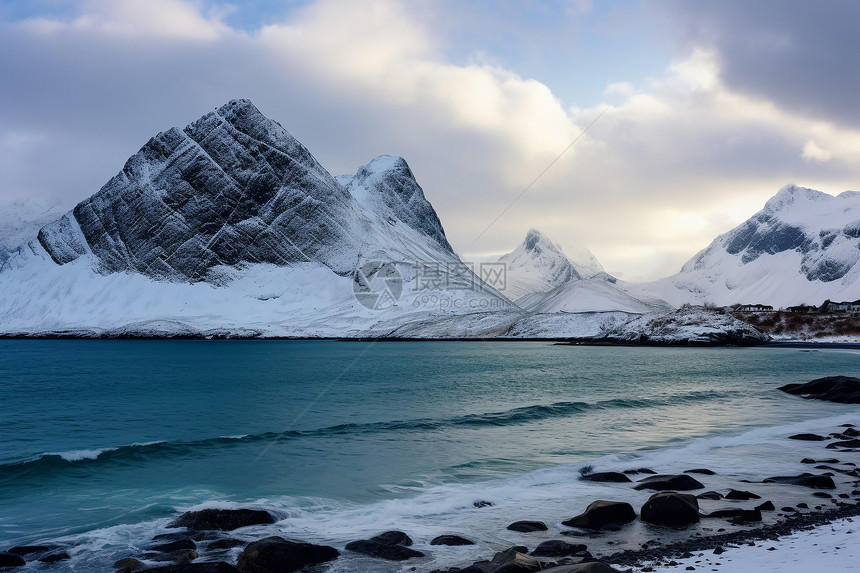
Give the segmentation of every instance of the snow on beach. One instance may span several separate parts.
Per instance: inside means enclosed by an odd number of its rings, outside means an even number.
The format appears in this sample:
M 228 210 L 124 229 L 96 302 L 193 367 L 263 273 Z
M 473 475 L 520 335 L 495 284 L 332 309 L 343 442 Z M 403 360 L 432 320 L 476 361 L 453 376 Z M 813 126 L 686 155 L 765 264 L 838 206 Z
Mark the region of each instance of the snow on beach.
M 773 541 L 760 541 L 752 545 L 728 546 L 722 554 L 715 554 L 711 551 L 695 553 L 693 557 L 675 560 L 676 565 L 654 565 L 633 569 L 639 571 L 671 572 L 696 570 L 739 573 L 758 573 L 775 571 L 786 573 L 817 571 L 840 572 L 856 571 L 860 562 L 859 523 L 853 518 L 846 518 L 806 531 L 800 531 Z

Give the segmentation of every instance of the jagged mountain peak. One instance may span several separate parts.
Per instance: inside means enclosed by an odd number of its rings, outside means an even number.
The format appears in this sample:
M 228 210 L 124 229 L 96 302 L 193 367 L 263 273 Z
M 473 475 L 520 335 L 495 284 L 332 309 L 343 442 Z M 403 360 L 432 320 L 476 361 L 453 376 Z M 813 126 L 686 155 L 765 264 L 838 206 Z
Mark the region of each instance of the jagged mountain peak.
M 587 248 L 580 247 L 565 251 L 559 243 L 553 240 L 539 230 L 532 228 L 527 233 L 522 243 L 513 251 L 503 256 L 499 260 L 503 262 L 508 262 L 511 268 L 540 266 L 546 269 L 556 269 L 561 276 L 567 272 L 560 270 L 569 267 L 574 271 L 563 280 L 568 280 L 572 278 L 589 278 L 605 274 L 607 279 L 612 279 L 605 272 L 601 264 Z
M 799 202 L 818 201 L 825 201 L 834 199 L 834 197 L 826 193 L 812 189 L 791 184 L 783 187 L 770 199 L 765 204 L 764 211 L 773 213 L 778 212 Z
M 99 273 L 135 272 L 160 280 L 222 284 L 244 265 L 266 263 L 281 266 L 310 262 L 321 263 L 340 275 L 350 275 L 366 256 L 401 258 L 427 257 L 440 247 L 446 255 L 454 256 L 438 218 L 404 159 L 383 155 L 362 168 L 353 180 L 373 201 L 362 203 L 347 184 L 332 177 L 303 145 L 275 121 L 264 116 L 250 100 L 236 98 L 181 128 L 171 128 L 156 135 L 126 162 L 122 170 L 92 196 L 59 219 L 41 228 L 34 249 L 40 249 L 60 266 L 85 257 Z M 402 224 L 397 232 L 384 231 L 382 220 Z M 417 233 L 431 237 L 435 243 L 428 245 Z
M 507 290 L 506 295 L 515 300 L 523 296 L 537 292 L 546 292 L 572 279 L 582 278 L 562 250 L 561 246 L 549 239 L 536 229 L 529 229 L 525 238 L 513 251 L 499 258 L 499 262 L 506 263 L 507 273 Z
M 553 241 L 537 229 L 529 229 L 524 240 L 515 250 L 498 260 L 507 263 L 507 287 L 506 294 L 525 310 L 540 313 L 602 311 L 617 311 L 633 313 L 649 312 L 667 307 L 663 301 L 644 301 L 626 293 L 618 286 L 615 278 L 607 274 L 592 253 L 584 248 L 578 249 L 573 259 L 566 254 L 559 243 Z
M 533 252 L 539 254 L 544 251 L 552 253 L 563 254 L 563 249 L 559 244 L 549 239 L 546 235 L 542 234 L 539 230 L 532 228 L 527 233 L 523 243 L 524 250 L 528 252 Z
M 446 252 L 453 254 L 453 250 L 448 242 L 442 225 L 434 209 L 425 196 L 406 160 L 399 156 L 381 155 L 359 168 L 354 176 L 342 175 L 337 177 L 338 182 L 345 188 L 364 210 L 375 213 L 391 226 L 399 222 L 431 238 Z

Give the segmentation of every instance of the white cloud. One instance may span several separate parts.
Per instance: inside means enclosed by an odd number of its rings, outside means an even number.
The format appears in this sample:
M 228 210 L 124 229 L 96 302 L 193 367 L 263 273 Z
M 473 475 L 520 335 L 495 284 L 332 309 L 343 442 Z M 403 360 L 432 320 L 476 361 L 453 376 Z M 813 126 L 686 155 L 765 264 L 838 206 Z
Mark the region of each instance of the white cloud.
M 41 34 L 50 34 L 68 30 L 87 33 L 92 32 L 109 35 L 118 38 L 155 38 L 162 37 L 176 39 L 213 41 L 232 30 L 220 20 L 224 13 L 215 12 L 209 15 L 202 14 L 200 4 L 187 2 L 180 0 L 87 0 L 84 4 L 80 15 L 67 22 L 40 18 L 25 21 L 23 25 Z
M 613 95 L 618 94 L 628 96 L 634 93 L 635 90 L 631 84 L 627 82 L 614 82 L 607 85 L 606 89 L 603 91 L 604 95 Z
M 537 81 L 522 78 L 511 72 L 488 64 L 455 65 L 442 61 L 430 36 L 399 1 L 379 0 L 357 4 L 335 0 L 322 0 L 303 12 L 299 17 L 285 24 L 268 26 L 261 31 L 260 40 L 282 59 L 305 62 L 306 73 L 320 76 L 335 89 L 345 89 L 371 94 L 377 104 L 414 108 L 458 129 L 472 130 L 487 136 L 499 138 L 525 157 L 546 160 L 565 146 L 578 130 L 549 89 Z
M 805 159 L 813 160 L 820 163 L 830 161 L 834 155 L 830 152 L 822 148 L 813 140 L 807 140 L 803 146 L 802 155 Z

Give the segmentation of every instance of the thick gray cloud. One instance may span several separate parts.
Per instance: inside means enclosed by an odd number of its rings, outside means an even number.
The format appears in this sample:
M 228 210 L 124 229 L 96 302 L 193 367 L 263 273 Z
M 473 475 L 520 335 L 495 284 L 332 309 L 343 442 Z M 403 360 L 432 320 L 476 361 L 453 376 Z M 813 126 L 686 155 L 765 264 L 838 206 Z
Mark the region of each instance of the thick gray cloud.
M 851 126 L 860 126 L 860 117 L 857 113 L 857 95 L 860 91 L 860 74 L 857 57 L 860 52 L 860 3 L 855 0 L 830 0 L 819 2 L 804 0 L 760 0 L 680 1 L 656 2 L 654 8 L 665 11 L 676 23 L 675 31 L 686 46 L 713 47 L 718 53 L 723 80 L 730 89 L 768 99 L 787 109 L 812 117 L 816 117 Z

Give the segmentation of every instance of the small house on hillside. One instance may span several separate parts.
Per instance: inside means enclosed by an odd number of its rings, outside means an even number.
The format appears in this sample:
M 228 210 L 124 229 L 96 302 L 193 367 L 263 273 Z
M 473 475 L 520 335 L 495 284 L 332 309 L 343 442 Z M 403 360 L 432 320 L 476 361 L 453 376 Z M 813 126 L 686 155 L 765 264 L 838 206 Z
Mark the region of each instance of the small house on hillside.
M 769 305 L 753 304 L 749 304 L 747 305 L 739 305 L 736 310 L 738 312 L 763 312 L 772 311 L 773 307 Z
M 860 299 L 852 302 L 842 301 L 844 302 L 835 302 L 827 300 L 821 305 L 821 313 L 841 313 L 860 312 Z
M 792 313 L 809 314 L 818 312 L 819 308 L 815 306 L 802 304 L 800 305 L 787 307 L 785 310 Z

